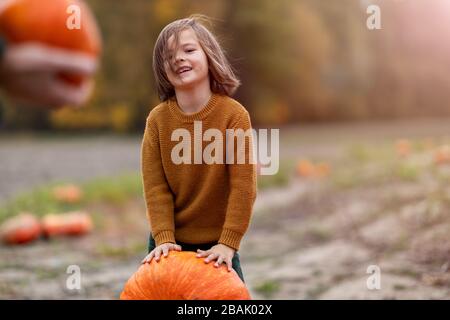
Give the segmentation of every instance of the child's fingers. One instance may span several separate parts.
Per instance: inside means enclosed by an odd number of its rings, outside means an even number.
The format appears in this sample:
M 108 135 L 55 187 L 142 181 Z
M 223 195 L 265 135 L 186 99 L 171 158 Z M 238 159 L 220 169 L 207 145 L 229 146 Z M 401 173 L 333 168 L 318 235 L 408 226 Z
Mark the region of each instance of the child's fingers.
M 175 245 L 175 250 L 180 251 L 182 251 L 182 247 L 179 245 Z
M 229 257 L 228 259 L 227 257 L 226 262 L 228 269 L 229 273 L 232 269 L 232 261 Z
M 207 255 L 207 252 L 199 249 L 197 251 L 197 255 L 195 256 L 199 257 L 203 257 Z
M 147 255 L 142 261 L 142 263 L 150 263 L 153 257 L 153 251 Z
M 158 247 L 157 249 L 156 247 L 154 257 L 157 262 L 160 260 L 161 251 Z
M 207 258 L 205 260 L 206 263 L 210 263 L 209 262 L 216 259 L 218 255 L 219 254 L 214 253 L 210 253 L 212 254 L 209 254 Z
M 219 256 L 215 264 L 216 267 L 218 267 L 223 263 L 224 259 L 224 258 L 223 256 Z
M 164 257 L 167 257 L 169 252 L 169 248 L 168 246 L 164 246 L 162 249 Z

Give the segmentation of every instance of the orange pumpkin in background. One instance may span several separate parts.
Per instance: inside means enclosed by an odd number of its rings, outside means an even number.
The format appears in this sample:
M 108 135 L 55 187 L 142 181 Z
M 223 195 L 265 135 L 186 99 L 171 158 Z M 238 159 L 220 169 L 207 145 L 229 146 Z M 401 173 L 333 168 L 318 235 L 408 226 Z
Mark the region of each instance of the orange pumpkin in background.
M 326 177 L 330 175 L 330 170 L 331 172 L 330 166 L 328 163 L 322 162 L 320 163 L 318 163 L 315 168 L 316 176 L 319 177 Z
M 2 241 L 8 244 L 23 244 L 28 243 L 38 238 L 41 234 L 41 225 L 36 217 L 29 213 L 22 213 L 5 221 L 0 228 L 0 237 Z
M 448 145 L 444 145 L 440 147 L 434 152 L 434 160 L 436 165 L 449 164 L 450 164 L 450 146 Z
M 315 175 L 315 168 L 314 164 L 310 161 L 305 159 L 301 159 L 297 164 L 297 169 L 296 167 L 297 173 L 298 175 L 302 177 L 311 177 Z
M 52 192 L 55 199 L 58 201 L 66 203 L 76 203 L 78 202 L 82 199 L 83 193 L 82 191 L 78 186 L 71 184 L 67 185 L 63 185 L 55 187 Z
M 95 19 L 87 5 L 83 1 L 77 0 L 10 0 L 7 4 L 5 9 L 0 14 L 0 34 L 6 37 L 7 41 L 13 43 L 40 42 L 49 46 L 70 50 L 86 54 L 96 58 L 99 56 L 101 49 L 101 37 Z M 85 80 L 83 76 L 76 74 L 61 72 L 59 75 L 62 80 L 74 85 L 79 85 Z M 79 28 L 72 28 L 72 21 L 79 21 Z M 76 19 L 70 17 L 80 17 Z
M 406 139 L 400 139 L 396 141 L 396 146 L 395 144 L 397 155 L 400 157 L 406 157 L 410 155 L 412 150 L 412 146 L 410 141 Z
M 325 162 L 321 162 L 316 164 L 306 159 L 302 159 L 298 161 L 296 169 L 297 174 L 301 177 L 308 178 L 322 178 L 327 177 L 330 175 L 331 169 L 329 164 Z
M 59 214 L 48 214 L 42 218 L 42 226 L 44 235 L 48 237 L 58 236 L 65 235 L 82 235 L 91 232 L 93 228 L 93 223 L 91 217 L 85 212 L 79 211 L 70 212 Z
M 150 264 L 142 264 L 126 283 L 123 291 L 119 298 L 123 300 L 247 300 L 251 299 L 250 295 L 245 285 L 234 270 L 229 273 L 225 264 L 218 268 L 214 267 L 213 263 L 206 264 L 202 258 L 196 258 L 196 253 L 187 251 L 171 251 L 167 257 L 162 257 L 159 262 L 152 260 Z

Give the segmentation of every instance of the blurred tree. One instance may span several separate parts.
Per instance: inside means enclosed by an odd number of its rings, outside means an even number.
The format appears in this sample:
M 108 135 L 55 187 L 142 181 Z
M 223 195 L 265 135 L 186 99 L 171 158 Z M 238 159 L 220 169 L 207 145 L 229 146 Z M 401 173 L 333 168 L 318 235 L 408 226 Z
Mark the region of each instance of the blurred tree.
M 152 54 L 155 41 L 163 27 L 174 20 L 198 13 L 212 17 L 212 30 L 218 37 L 243 84 L 234 96 L 251 112 L 254 125 L 279 126 L 289 122 L 383 118 L 430 115 L 450 115 L 450 109 L 446 104 L 450 94 L 450 82 L 445 72 L 450 64 L 450 45 L 446 40 L 450 32 L 450 6 L 446 0 L 420 1 L 390 1 L 374 0 L 369 2 L 381 6 L 382 30 L 368 30 L 366 26 L 368 1 L 358 0 L 323 1 L 309 0 L 192 0 L 136 0 L 125 2 L 105 0 L 86 0 L 96 15 L 103 35 L 104 49 L 101 68 L 97 76 L 96 88 L 89 105 L 78 113 L 27 111 L 12 108 L 7 100 L 2 105 L 1 129 L 26 128 L 73 127 L 77 121 L 86 121 L 86 126 L 77 129 L 95 126 L 109 130 L 142 132 L 148 112 L 159 103 L 152 71 Z M 92 120 L 104 116 L 105 121 Z M 86 117 L 79 115 L 86 110 Z

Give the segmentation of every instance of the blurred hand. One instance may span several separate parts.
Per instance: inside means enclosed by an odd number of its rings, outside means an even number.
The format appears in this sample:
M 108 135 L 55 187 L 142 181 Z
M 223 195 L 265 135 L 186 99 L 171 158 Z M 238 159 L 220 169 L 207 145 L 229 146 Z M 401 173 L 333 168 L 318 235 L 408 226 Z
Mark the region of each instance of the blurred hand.
M 161 254 L 165 257 L 167 257 L 170 250 L 182 251 L 182 250 L 181 246 L 173 243 L 163 243 L 154 249 L 142 260 L 142 264 L 146 263 L 150 263 L 153 258 L 158 262 L 159 262 Z
M 59 107 L 63 105 L 79 106 L 86 102 L 92 92 L 93 86 L 92 80 L 85 80 L 79 85 L 73 85 L 65 82 L 58 76 L 62 73 L 84 77 L 88 79 L 94 74 L 97 68 L 97 60 L 88 55 L 81 53 L 75 53 L 69 50 L 50 47 L 39 43 L 32 42 L 21 44 L 7 44 L 3 58 L 0 64 L 0 83 L 8 93 L 22 100 L 30 102 L 38 105 L 52 107 Z
M 212 261 L 217 260 L 214 266 L 219 268 L 224 261 L 227 266 L 229 273 L 232 269 L 232 259 L 236 250 L 223 244 L 218 244 L 205 251 L 199 249 L 198 248 L 196 258 L 207 257 L 204 260 L 206 264 Z
M 0 12 L 1 14 L 3 10 L 8 6 L 9 6 L 10 3 L 14 1 L 15 0 L 0 0 Z

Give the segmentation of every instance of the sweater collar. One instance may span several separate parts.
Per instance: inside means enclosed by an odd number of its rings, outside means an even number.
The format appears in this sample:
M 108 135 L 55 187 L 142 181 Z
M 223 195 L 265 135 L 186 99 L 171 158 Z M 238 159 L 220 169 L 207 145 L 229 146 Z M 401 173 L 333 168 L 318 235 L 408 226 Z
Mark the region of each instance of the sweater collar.
M 212 94 L 208 102 L 200 111 L 193 113 L 189 114 L 182 111 L 178 104 L 175 96 L 168 99 L 167 103 L 172 114 L 178 119 L 183 122 L 192 122 L 196 120 L 201 120 L 205 118 L 214 108 L 217 104 L 220 98 L 219 94 L 213 93 Z

